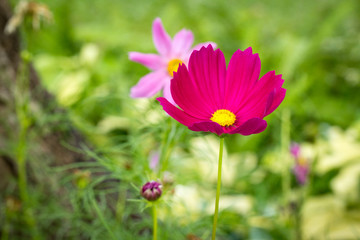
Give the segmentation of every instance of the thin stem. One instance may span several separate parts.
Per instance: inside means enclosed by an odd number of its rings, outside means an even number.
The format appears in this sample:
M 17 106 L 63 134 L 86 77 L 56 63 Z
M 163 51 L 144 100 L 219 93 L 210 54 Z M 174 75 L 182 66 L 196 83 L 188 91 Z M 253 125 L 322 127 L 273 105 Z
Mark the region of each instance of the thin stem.
M 118 199 L 116 205 L 116 217 L 119 223 L 121 223 L 123 218 L 124 211 L 126 207 L 127 189 L 123 187 L 122 186 L 119 190 Z
M 108 224 L 105 218 L 105 217 L 102 212 L 97 203 L 93 192 L 91 191 L 90 190 L 88 197 L 93 206 L 93 207 L 98 215 L 100 221 L 108 232 L 111 238 L 115 240 L 117 239 L 114 233 L 111 228 Z
M 289 202 L 289 195 L 291 190 L 290 167 L 291 163 L 290 162 L 289 156 L 290 134 L 290 111 L 286 109 L 282 112 L 281 121 L 281 153 L 284 164 L 282 180 L 283 203 L 285 207 Z
M 168 144 L 167 144 L 169 136 L 170 130 L 168 127 L 168 121 L 167 124 L 167 129 L 165 129 L 164 135 L 162 139 L 161 148 L 160 157 L 159 161 L 160 167 L 158 169 L 158 175 L 160 176 L 164 169 L 164 165 L 165 157 L 167 150 L 167 148 Z
M 26 161 L 25 157 L 26 153 L 26 135 L 27 131 L 26 127 L 21 126 L 19 140 L 17 148 L 16 157 L 18 165 L 18 183 L 20 195 L 20 197 L 24 204 L 27 205 L 28 203 L 27 181 L 26 166 Z
M 216 195 L 215 210 L 213 223 L 212 240 L 215 240 L 216 234 L 216 230 L 218 214 L 219 204 L 220 193 L 221 183 L 221 174 L 222 164 L 223 152 L 224 138 L 220 138 L 220 142 L 219 157 L 218 169 L 217 188 Z
M 153 240 L 156 240 L 157 238 L 157 217 L 156 204 L 153 204 Z
M 302 217 L 301 212 L 305 199 L 306 188 L 301 188 L 300 191 L 300 196 L 297 201 L 298 203 L 295 210 L 295 226 L 296 240 L 301 240 L 303 239 L 302 230 Z
M 37 228 L 36 219 L 35 219 L 28 191 L 27 174 L 26 168 L 27 140 L 28 132 L 31 121 L 29 115 L 29 70 L 29 59 L 23 58 L 23 62 L 21 63 L 19 76 L 16 80 L 15 97 L 16 114 L 19 122 L 19 136 L 17 144 L 15 156 L 17 161 L 18 169 L 18 183 L 19 193 L 23 206 L 23 218 L 25 222 L 30 229 L 32 237 L 32 239 L 41 239 L 40 233 Z
M 169 160 L 172 150 L 175 144 L 175 139 L 177 131 L 177 125 L 175 121 L 172 121 L 171 124 L 171 128 L 170 128 L 165 132 L 165 136 L 163 139 L 162 147 L 161 151 L 160 162 L 161 165 L 159 169 L 159 175 L 161 176 L 164 171 L 168 168 Z

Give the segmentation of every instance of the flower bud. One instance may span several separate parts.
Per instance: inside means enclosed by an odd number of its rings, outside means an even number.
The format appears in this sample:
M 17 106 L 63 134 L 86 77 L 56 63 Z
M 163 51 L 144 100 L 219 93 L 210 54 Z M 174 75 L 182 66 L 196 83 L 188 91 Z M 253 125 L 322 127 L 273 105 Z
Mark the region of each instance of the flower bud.
M 142 188 L 141 195 L 146 199 L 149 201 L 154 201 L 161 197 L 162 192 L 161 187 L 162 189 L 162 185 L 158 182 L 154 181 L 149 181 L 151 182 L 147 182 Z

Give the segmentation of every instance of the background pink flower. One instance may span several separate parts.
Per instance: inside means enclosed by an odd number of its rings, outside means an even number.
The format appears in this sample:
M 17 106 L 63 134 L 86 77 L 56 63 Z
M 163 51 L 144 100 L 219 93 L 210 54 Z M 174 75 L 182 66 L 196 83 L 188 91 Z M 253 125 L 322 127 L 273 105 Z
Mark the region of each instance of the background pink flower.
M 194 51 L 191 55 L 188 69 L 185 65 L 181 65 L 171 81 L 171 91 L 174 101 L 181 109 L 176 107 L 164 98 L 157 98 L 166 112 L 176 120 L 185 125 L 191 130 L 196 131 L 207 131 L 215 133 L 220 136 L 225 133 L 230 134 L 238 133 L 244 135 L 259 133 L 265 130 L 267 123 L 263 118 L 273 112 L 284 99 L 286 91 L 282 86 L 284 81 L 281 75 L 275 75 L 274 71 L 269 72 L 259 79 L 261 64 L 258 54 L 253 54 L 251 47 L 243 51 L 239 50 L 234 53 L 227 69 L 225 59 L 223 53 L 218 49 L 214 51 L 210 44 L 207 48 L 203 47 L 198 51 Z
M 135 62 L 137 62 L 149 68 L 152 72 L 141 78 L 137 85 L 131 88 L 130 96 L 133 98 L 148 97 L 152 97 L 161 90 L 163 90 L 163 96 L 172 103 L 174 102 L 170 92 L 170 80 L 173 76 L 173 72 L 177 71 L 179 64 L 183 63 L 187 65 L 189 60 L 189 56 L 193 50 L 197 50 L 204 46 L 210 44 L 215 48 L 217 44 L 209 42 L 199 44 L 192 48 L 191 48 L 194 38 L 191 31 L 183 29 L 176 34 L 172 40 L 163 27 L 160 18 L 156 18 L 153 23 L 152 29 L 153 33 L 153 42 L 159 54 L 148 54 L 136 52 L 129 52 L 129 59 Z
M 293 157 L 295 160 L 295 165 L 293 168 L 293 172 L 298 183 L 298 184 L 302 185 L 306 184 L 310 170 L 310 165 L 307 159 L 302 156 L 301 153 L 301 149 L 299 144 L 297 143 L 292 143 L 290 147 L 290 152 Z

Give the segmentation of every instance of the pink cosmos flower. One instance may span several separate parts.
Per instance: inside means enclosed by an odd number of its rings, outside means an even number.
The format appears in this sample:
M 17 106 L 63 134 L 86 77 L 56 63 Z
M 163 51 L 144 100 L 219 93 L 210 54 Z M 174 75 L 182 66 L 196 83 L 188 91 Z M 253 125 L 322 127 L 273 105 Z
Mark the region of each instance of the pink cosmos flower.
M 197 131 L 207 131 L 212 132 L 218 135 L 227 134 L 238 134 L 247 135 L 259 133 L 265 130 L 267 123 L 263 118 L 273 112 L 284 99 L 286 91 L 282 86 L 284 81 L 281 75 L 275 75 L 274 71 L 269 72 L 259 79 L 261 64 L 258 54 L 253 54 L 251 47 L 244 51 L 238 50 L 233 54 L 227 69 L 225 59 L 223 53 L 218 49 L 214 51 L 211 45 L 207 47 L 202 47 L 199 51 L 195 51 L 191 54 L 188 68 L 182 63 L 171 81 L 171 93 L 175 102 L 180 108 L 178 108 L 165 99 L 161 97 L 157 99 L 169 115 L 182 124 L 187 126 L 190 130 Z
M 191 48 L 194 39 L 193 34 L 190 30 L 183 29 L 176 34 L 172 40 L 163 27 L 160 18 L 156 18 L 153 23 L 152 29 L 153 33 L 153 41 L 159 54 L 148 54 L 136 52 L 129 52 L 129 59 L 135 62 L 142 64 L 153 71 L 141 78 L 137 85 L 131 88 L 130 96 L 133 98 L 152 97 L 161 90 L 163 90 L 163 96 L 172 103 L 174 102 L 170 92 L 170 80 L 173 76 L 173 72 L 177 71 L 179 64 L 188 64 L 189 57 L 192 51 L 200 49 L 203 46 L 210 44 L 215 48 L 216 44 L 211 42 L 199 44 L 192 48 Z

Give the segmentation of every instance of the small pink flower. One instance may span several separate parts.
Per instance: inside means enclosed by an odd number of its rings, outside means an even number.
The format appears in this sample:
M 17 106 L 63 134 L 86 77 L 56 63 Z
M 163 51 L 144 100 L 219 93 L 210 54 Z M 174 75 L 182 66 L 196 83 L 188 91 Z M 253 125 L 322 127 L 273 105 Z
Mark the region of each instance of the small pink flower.
M 273 112 L 284 99 L 286 91 L 282 86 L 284 81 L 280 75 L 275 75 L 274 71 L 269 72 L 259 79 L 261 64 L 258 54 L 253 54 L 251 47 L 243 51 L 239 50 L 234 53 L 227 69 L 225 59 L 223 54 L 218 48 L 215 52 L 210 44 L 207 48 L 203 47 L 198 51 L 194 51 L 191 55 L 188 68 L 182 64 L 171 81 L 171 91 L 174 101 L 181 109 L 176 107 L 164 98 L 157 98 L 167 113 L 176 120 L 190 129 L 194 131 L 207 131 L 215 133 L 219 136 L 223 134 L 238 134 L 247 135 L 259 133 L 265 130 L 267 123 L 263 118 Z
M 159 151 L 152 151 L 149 156 L 149 165 L 150 169 L 153 169 L 151 170 L 156 171 L 158 167 L 160 158 L 160 154 Z
M 173 72 L 177 71 L 179 64 L 183 63 L 187 65 L 191 52 L 209 44 L 212 44 L 215 49 L 216 43 L 205 43 L 199 44 L 192 48 L 191 48 L 194 38 L 191 31 L 183 29 L 176 34 L 172 40 L 163 27 L 160 18 L 156 18 L 153 23 L 152 29 L 153 33 L 153 41 L 159 54 L 148 54 L 136 52 L 129 52 L 129 59 L 135 62 L 137 62 L 149 68 L 152 72 L 141 78 L 137 85 L 131 88 L 130 96 L 133 98 L 139 98 L 143 97 L 145 98 L 152 97 L 161 90 L 163 90 L 163 96 L 172 103 L 174 103 L 170 91 L 170 80 L 173 76 Z
M 295 176 L 298 183 L 298 184 L 303 185 L 307 182 L 307 180 L 309 172 L 309 168 L 308 164 L 305 159 L 298 159 L 297 158 L 296 163 L 293 169 L 293 172 Z
M 297 143 L 292 143 L 290 147 L 290 152 L 291 154 L 295 159 L 300 157 L 300 145 Z
M 310 168 L 309 164 L 306 158 L 304 158 L 301 154 L 301 150 L 300 145 L 296 143 L 292 143 L 290 147 L 290 152 L 293 157 L 295 160 L 295 165 L 293 169 L 293 172 L 298 183 L 298 184 L 302 185 L 306 184 L 307 181 Z

